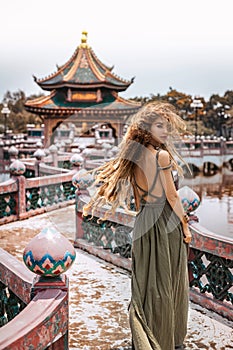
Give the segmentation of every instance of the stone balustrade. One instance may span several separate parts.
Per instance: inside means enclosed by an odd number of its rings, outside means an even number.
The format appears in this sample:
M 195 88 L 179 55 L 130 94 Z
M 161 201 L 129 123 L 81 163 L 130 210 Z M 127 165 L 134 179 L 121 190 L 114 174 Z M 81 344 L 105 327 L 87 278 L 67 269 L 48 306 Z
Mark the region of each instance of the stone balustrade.
M 34 237 L 25 249 L 23 257 L 25 264 L 24 265 L 11 255 L 0 248 L 0 293 L 1 297 L 0 308 L 0 350 L 21 349 L 42 350 L 64 350 L 68 349 L 68 329 L 69 319 L 68 278 L 64 274 L 74 261 L 76 256 L 75 251 L 71 243 L 63 236 L 53 228 L 46 228 L 40 233 Z
M 56 174 L 48 176 L 44 176 L 33 178 L 27 178 L 23 175 L 26 169 L 17 170 L 25 164 L 17 160 L 11 164 L 10 169 L 12 175 L 11 179 L 0 184 L 0 224 L 4 224 L 12 221 L 24 219 L 34 215 L 40 214 L 48 210 L 53 210 L 67 205 L 74 204 L 75 198 L 75 189 L 72 183 L 72 178 L 76 170 L 72 170 L 60 169 L 59 173 L 57 168 L 56 170 Z M 51 170 L 47 165 L 41 167 L 42 171 L 44 169 L 51 173 Z M 34 163 L 29 167 L 30 164 L 27 164 L 27 168 L 32 171 L 35 167 Z

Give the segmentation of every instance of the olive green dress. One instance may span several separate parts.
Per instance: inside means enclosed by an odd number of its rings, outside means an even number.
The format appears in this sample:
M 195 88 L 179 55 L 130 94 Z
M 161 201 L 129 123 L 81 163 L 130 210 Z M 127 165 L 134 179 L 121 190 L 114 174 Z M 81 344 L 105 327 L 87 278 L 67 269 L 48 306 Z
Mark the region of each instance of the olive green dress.
M 153 198 L 153 203 L 148 203 L 148 198 L 150 198 L 150 191 L 146 191 L 147 203 L 144 199 L 145 195 L 141 197 L 141 207 L 135 221 L 132 251 L 132 280 L 131 284 L 132 292 L 129 314 L 132 337 L 132 348 L 136 350 L 174 350 L 176 346 L 182 345 L 187 331 L 188 303 L 188 284 L 187 261 L 187 246 L 184 242 L 182 228 L 180 221 L 172 209 L 165 196 Z M 161 169 L 157 166 L 157 172 L 153 186 L 155 186 L 158 174 Z

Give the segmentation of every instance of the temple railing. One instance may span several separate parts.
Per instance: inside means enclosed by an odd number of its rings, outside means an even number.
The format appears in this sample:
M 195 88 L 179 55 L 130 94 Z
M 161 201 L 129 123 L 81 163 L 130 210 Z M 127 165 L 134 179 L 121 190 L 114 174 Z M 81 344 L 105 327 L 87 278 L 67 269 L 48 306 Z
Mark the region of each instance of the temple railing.
M 199 304 L 233 321 L 233 239 L 218 236 L 208 231 L 204 227 L 193 221 L 190 225 L 193 237 L 190 247 L 189 258 L 190 299 L 194 302 Z M 131 271 L 131 259 L 130 255 L 132 240 L 132 233 L 135 217 L 135 213 L 130 215 L 120 209 L 106 221 L 98 223 L 98 219 L 104 215 L 105 208 L 98 208 L 93 218 L 89 217 L 83 220 L 82 213 L 83 205 L 91 200 L 86 191 L 76 191 L 76 231 L 75 246 L 125 269 Z
M 67 172 L 54 175 L 26 179 L 23 175 L 15 176 L 9 180 L 0 184 L 0 224 L 22 219 L 51 210 L 57 209 L 75 203 L 75 189 L 72 183 L 72 178 L 76 172 L 72 171 Z
M 39 283 L 39 278 L 34 278 L 35 275 L 31 272 L 21 263 L 15 258 L 0 248 L 0 293 L 1 297 L 0 302 L 0 350 L 21 349 L 42 350 L 64 350 L 68 349 L 68 322 L 69 318 L 68 305 L 68 281 L 58 284 L 55 278 L 52 282 L 49 278 L 45 283 Z

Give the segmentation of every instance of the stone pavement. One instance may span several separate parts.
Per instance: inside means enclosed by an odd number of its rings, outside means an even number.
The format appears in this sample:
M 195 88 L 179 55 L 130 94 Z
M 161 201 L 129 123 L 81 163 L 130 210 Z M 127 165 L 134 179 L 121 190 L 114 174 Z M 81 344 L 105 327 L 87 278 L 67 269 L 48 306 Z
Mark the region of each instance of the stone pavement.
M 70 283 L 70 350 L 123 350 L 130 349 L 130 333 L 127 310 L 130 298 L 130 277 L 127 272 L 84 252 L 77 249 L 76 261 L 68 272 Z M 22 253 L 26 245 L 32 237 L 41 231 L 44 227 L 53 226 L 72 241 L 75 233 L 75 205 L 20 221 L 0 226 L 0 237 L 1 247 L 22 261 Z M 233 349 L 233 324 L 219 316 L 190 302 L 188 331 L 186 342 L 186 349 L 204 349 L 227 350 Z

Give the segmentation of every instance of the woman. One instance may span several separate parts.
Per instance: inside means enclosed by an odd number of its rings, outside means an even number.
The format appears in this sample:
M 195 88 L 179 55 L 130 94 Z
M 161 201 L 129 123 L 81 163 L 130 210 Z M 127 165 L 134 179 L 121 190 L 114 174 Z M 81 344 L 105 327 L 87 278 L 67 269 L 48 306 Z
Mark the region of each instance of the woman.
M 84 209 L 85 216 L 91 208 L 93 214 L 96 207 L 105 204 L 109 204 L 110 208 L 102 219 L 104 220 L 120 206 L 128 210 L 132 193 L 129 188 L 132 187 L 137 211 L 133 233 L 132 256 L 132 279 L 131 290 L 132 294 L 129 312 L 132 335 L 133 350 L 171 350 L 184 348 L 183 342 L 187 331 L 188 297 L 187 252 L 187 245 L 191 240 L 187 216 L 184 211 L 173 181 L 172 170 L 177 169 L 181 174 L 181 170 L 176 159 L 177 154 L 171 140 L 175 136 L 185 132 L 185 125 L 183 121 L 176 113 L 174 108 L 168 103 L 153 102 L 146 105 L 134 116 L 122 143 L 118 157 L 99 168 L 96 173 L 96 183 L 101 184 L 96 194 Z

